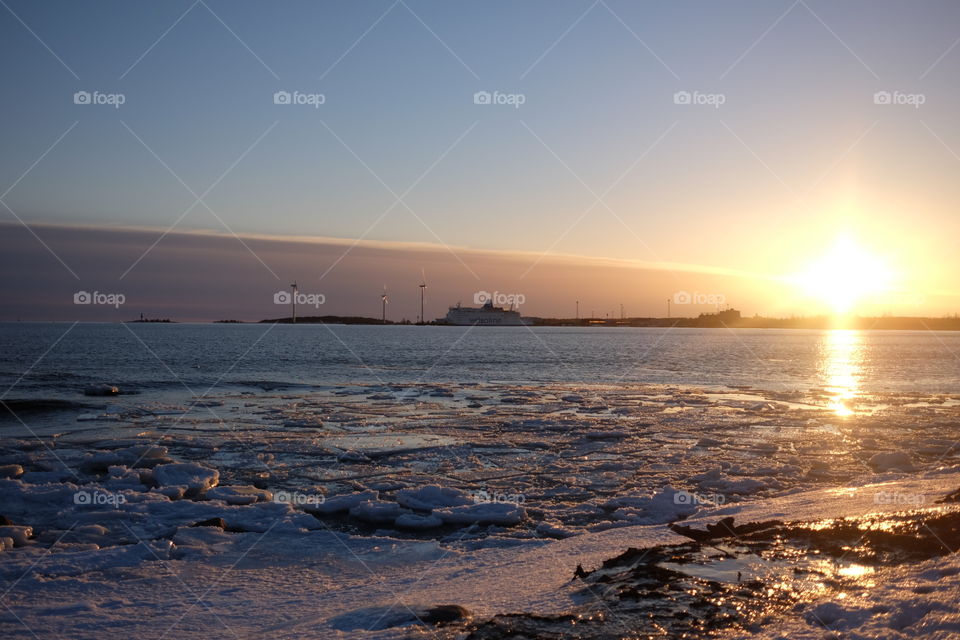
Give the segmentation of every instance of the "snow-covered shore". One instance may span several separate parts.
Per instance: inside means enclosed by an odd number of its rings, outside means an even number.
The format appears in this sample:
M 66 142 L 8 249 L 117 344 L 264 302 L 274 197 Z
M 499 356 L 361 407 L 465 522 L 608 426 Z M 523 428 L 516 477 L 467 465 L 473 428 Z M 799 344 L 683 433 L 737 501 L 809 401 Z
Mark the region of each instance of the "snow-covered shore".
M 456 604 L 469 609 L 477 619 L 505 612 L 561 613 L 573 604 L 573 570 L 578 563 L 589 569 L 629 548 L 679 542 L 681 538 L 663 525 L 636 525 L 547 542 L 539 541 L 462 551 L 448 549 L 435 542 L 346 535 L 313 526 L 310 531 L 293 531 L 293 515 L 262 533 L 226 533 L 215 527 L 181 528 L 169 539 L 100 549 L 62 542 L 52 549 L 35 545 L 6 552 L 1 571 L 8 589 L 0 629 L 16 637 L 30 628 L 40 637 L 87 638 L 104 629 L 145 637 L 349 637 L 392 638 L 418 632 L 408 627 L 378 629 L 431 605 Z M 875 574 L 872 587 L 813 603 L 763 630 L 761 637 L 823 637 L 823 623 L 854 638 L 945 637 L 960 630 L 960 562 L 955 554 L 920 564 L 897 567 Z M 876 500 L 878 495 L 923 496 L 923 508 L 942 509 L 932 500 L 960 487 L 960 471 L 943 471 L 914 476 L 873 477 L 859 486 L 806 491 L 779 498 L 707 511 L 686 522 L 694 525 L 732 514 L 741 522 L 779 518 L 814 520 L 900 510 L 903 506 Z M 95 533 L 88 523 L 83 533 Z
M 12 523 L 0 527 L 0 576 L 4 580 L 0 630 L 13 635 L 66 638 L 100 637 L 103 629 L 151 637 L 396 637 L 429 633 L 413 623 L 431 607 L 458 604 L 479 621 L 499 613 L 563 613 L 579 600 L 571 576 L 578 564 L 588 570 L 629 548 L 680 542 L 666 524 L 681 519 L 694 526 L 732 515 L 740 522 L 772 519 L 809 521 L 887 511 L 953 509 L 933 501 L 960 487 L 960 472 L 954 468 L 954 397 L 879 397 L 859 414 L 839 421 L 829 409 L 800 394 L 624 387 L 397 386 L 351 387 L 288 396 L 223 396 L 178 409 L 113 405 L 32 439 L 6 439 L 0 464 L 0 514 Z M 868 590 L 825 596 L 761 629 L 767 637 L 822 637 L 825 626 L 858 637 L 946 637 L 957 630 L 960 563 L 951 555 L 917 564 L 878 569 Z

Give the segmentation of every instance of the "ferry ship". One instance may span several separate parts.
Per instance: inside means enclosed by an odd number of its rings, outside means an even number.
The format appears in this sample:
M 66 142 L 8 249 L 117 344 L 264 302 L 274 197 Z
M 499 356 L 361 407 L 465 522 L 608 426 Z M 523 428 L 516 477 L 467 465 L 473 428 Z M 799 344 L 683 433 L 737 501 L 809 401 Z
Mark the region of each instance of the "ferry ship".
M 494 306 L 493 302 L 489 300 L 479 308 L 469 307 L 462 307 L 459 303 L 455 306 L 449 308 L 445 320 L 447 324 L 454 325 L 513 326 L 522 326 L 526 323 L 518 311 Z

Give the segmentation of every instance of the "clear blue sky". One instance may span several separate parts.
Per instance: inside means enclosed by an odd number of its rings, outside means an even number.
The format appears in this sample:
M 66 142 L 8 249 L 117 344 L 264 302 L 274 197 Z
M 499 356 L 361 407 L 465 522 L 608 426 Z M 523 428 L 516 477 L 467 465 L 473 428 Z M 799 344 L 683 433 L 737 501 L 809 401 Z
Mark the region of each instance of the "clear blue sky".
M 227 172 L 204 199 L 220 220 L 199 204 L 175 227 L 251 233 L 426 242 L 499 250 L 550 251 L 587 256 L 703 264 L 759 272 L 775 257 L 797 267 L 834 227 L 851 226 L 873 246 L 923 230 L 902 260 L 918 255 L 954 260 L 948 239 L 957 237 L 958 105 L 960 5 L 954 2 L 711 2 L 535 1 L 519 2 L 379 1 L 347 2 L 41 2 L 8 0 L 0 10 L 0 81 L 5 88 L 0 113 L 0 193 L 17 180 L 70 126 L 76 125 L 3 199 L 25 222 L 169 227 L 195 199 L 144 145 L 199 195 Z M 324 94 L 323 106 L 275 105 L 272 94 L 279 90 Z M 481 90 L 524 94 L 523 106 L 475 105 L 472 94 Z M 122 107 L 73 104 L 75 91 L 124 94 Z M 674 104 L 677 90 L 724 95 L 721 107 Z M 922 107 L 874 104 L 875 91 L 924 95 Z M 374 174 L 399 195 L 433 166 L 403 202 L 374 224 L 395 199 Z M 600 204 L 588 209 L 622 175 Z

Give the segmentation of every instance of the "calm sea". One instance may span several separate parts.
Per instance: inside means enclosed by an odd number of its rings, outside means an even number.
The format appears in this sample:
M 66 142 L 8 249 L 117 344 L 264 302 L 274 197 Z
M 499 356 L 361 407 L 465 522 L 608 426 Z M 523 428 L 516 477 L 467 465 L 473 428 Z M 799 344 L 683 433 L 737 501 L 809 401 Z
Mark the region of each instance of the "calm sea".
M 475 382 L 534 383 L 652 383 L 713 386 L 744 386 L 775 390 L 806 390 L 841 383 L 863 393 L 886 391 L 960 393 L 960 333 L 768 330 L 508 327 L 494 328 L 392 326 L 286 325 L 0 323 L 0 392 L 5 398 L 60 397 L 77 398 L 89 384 L 108 383 L 139 394 L 162 390 L 202 393 L 211 388 L 277 389 L 286 386 L 355 383 L 452 383 Z

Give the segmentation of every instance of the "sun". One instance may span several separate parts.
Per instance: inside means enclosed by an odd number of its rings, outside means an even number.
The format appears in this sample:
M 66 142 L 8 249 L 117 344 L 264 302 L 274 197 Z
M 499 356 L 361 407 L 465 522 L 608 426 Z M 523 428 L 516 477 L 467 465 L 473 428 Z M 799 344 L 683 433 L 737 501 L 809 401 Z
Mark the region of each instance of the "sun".
M 862 247 L 849 235 L 839 236 L 831 247 L 796 278 L 797 283 L 808 296 L 818 301 L 837 314 L 848 314 L 861 302 L 868 298 L 889 291 L 892 279 L 892 272 L 884 260 Z

